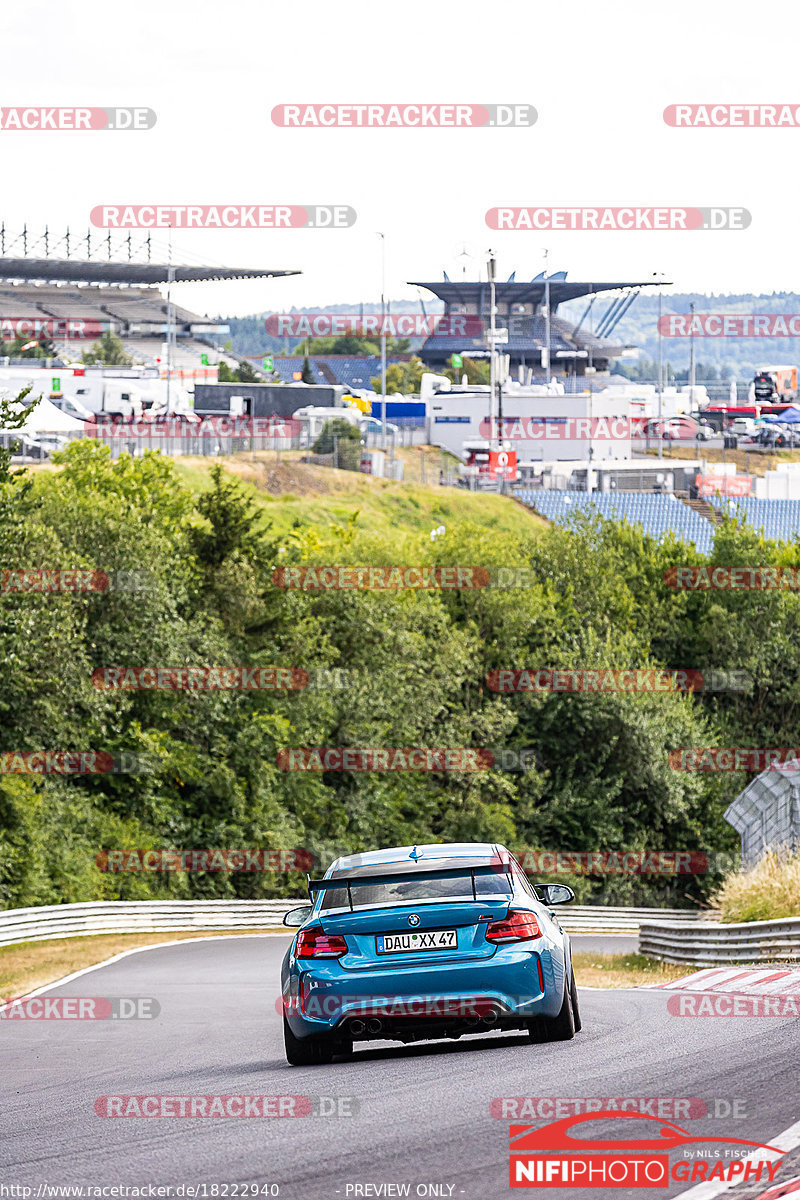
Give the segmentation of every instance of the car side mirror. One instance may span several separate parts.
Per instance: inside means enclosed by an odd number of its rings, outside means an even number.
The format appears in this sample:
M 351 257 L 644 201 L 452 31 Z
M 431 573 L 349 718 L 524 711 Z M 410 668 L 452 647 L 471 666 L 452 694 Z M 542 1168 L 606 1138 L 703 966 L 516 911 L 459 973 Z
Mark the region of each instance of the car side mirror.
M 558 884 L 543 885 L 544 902 L 549 905 L 554 905 L 567 903 L 575 900 L 575 893 L 569 886 Z
M 283 925 L 290 927 L 299 927 L 303 925 L 310 915 L 312 911 L 312 905 L 305 905 L 289 910 L 284 916 L 283 921 Z

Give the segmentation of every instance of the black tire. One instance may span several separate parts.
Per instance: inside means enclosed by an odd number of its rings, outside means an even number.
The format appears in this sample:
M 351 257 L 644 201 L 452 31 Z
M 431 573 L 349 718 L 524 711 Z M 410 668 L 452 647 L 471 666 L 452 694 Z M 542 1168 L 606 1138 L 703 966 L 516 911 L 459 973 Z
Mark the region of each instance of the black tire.
M 570 998 L 572 1007 L 574 1024 L 574 1030 L 577 1034 L 582 1028 L 582 1022 L 580 1014 L 577 988 L 574 974 L 574 970 L 572 970 L 570 988 Z
M 297 1066 L 319 1065 L 331 1063 L 337 1045 L 330 1039 L 317 1036 L 312 1036 L 301 1039 L 294 1036 L 284 1013 L 283 1024 L 285 1055 L 290 1065 Z
M 540 1017 L 533 1020 L 529 1026 L 529 1035 L 532 1041 L 538 1043 L 552 1042 L 573 1039 L 576 1029 L 571 994 L 571 988 L 565 978 L 564 993 L 561 1009 L 555 1018 Z

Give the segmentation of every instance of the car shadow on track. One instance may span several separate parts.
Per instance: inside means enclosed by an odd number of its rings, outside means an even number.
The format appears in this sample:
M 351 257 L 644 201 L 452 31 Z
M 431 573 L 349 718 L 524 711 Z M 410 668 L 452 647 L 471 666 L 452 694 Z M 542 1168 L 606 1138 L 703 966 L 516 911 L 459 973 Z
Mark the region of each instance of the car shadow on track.
M 512 1034 L 490 1036 L 486 1035 L 458 1041 L 427 1041 L 411 1044 L 399 1044 L 393 1045 L 378 1044 L 355 1049 L 352 1055 L 335 1057 L 334 1063 L 339 1066 L 385 1060 L 399 1060 L 447 1055 L 477 1053 L 514 1047 L 518 1049 L 528 1045 L 533 1052 L 546 1050 L 550 1044 L 532 1043 L 526 1034 Z M 569 1043 L 551 1043 L 562 1050 Z

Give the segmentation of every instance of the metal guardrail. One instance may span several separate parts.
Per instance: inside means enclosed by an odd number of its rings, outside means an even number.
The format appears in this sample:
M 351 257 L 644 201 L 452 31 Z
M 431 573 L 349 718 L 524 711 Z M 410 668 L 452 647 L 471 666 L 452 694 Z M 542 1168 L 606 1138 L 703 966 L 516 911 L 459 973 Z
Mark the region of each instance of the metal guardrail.
M 280 925 L 286 911 L 305 902 L 303 896 L 294 899 L 272 900 L 190 900 L 100 901 L 0 911 L 0 946 L 59 938 L 108 934 L 193 931 L 204 930 L 264 929 Z M 652 916 L 654 909 L 617 908 L 602 906 L 571 906 L 558 911 L 559 922 L 569 932 L 636 933 L 642 921 Z M 691 910 L 656 910 L 669 920 L 695 923 L 699 915 Z
M 657 914 L 658 918 L 677 923 L 681 927 L 687 923 L 695 925 L 703 914 L 691 909 L 662 909 L 602 906 L 598 905 L 586 906 L 571 904 L 555 908 L 559 923 L 567 932 L 630 933 L 638 933 L 642 924 Z
M 271 928 L 281 924 L 284 913 L 304 901 L 300 900 L 197 900 L 101 901 L 0 911 L 0 947 L 25 942 L 69 937 L 121 933 L 138 933 Z
M 639 932 L 639 952 L 662 961 L 708 966 L 720 964 L 743 964 L 779 960 L 800 961 L 800 916 L 784 919 L 733 924 L 721 924 L 698 922 L 689 926 L 671 921 L 661 922 L 643 922 Z

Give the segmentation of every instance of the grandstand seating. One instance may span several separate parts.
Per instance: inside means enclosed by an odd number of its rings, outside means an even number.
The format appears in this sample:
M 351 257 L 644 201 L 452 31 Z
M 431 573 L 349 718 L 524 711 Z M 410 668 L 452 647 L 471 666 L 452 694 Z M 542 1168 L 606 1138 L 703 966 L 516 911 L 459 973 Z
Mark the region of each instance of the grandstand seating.
M 679 539 L 693 543 L 701 553 L 710 553 L 713 540 L 713 527 L 711 523 L 672 494 L 629 492 L 597 493 L 569 490 L 533 490 L 523 489 L 515 491 L 516 498 L 533 507 L 543 516 L 557 524 L 566 524 L 571 514 L 593 510 L 608 519 L 625 519 L 629 524 L 641 526 L 645 534 L 660 540 L 670 531 Z
M 751 497 L 724 498 L 716 496 L 711 502 L 720 510 L 732 516 L 743 518 L 756 530 L 763 530 L 765 538 L 775 540 L 791 541 L 795 536 L 800 535 L 800 499 L 770 499 Z
M 163 323 L 166 319 L 166 302 L 158 292 L 146 292 L 137 293 L 130 290 L 120 293 L 105 288 L 97 300 L 98 306 L 102 307 L 103 311 L 124 322 L 152 322 Z M 180 316 L 176 310 L 175 320 L 181 320 Z
M 17 318 L 41 318 L 43 314 L 41 308 L 31 300 L 27 294 L 19 294 L 18 289 L 7 288 L 0 291 L 0 317 Z

